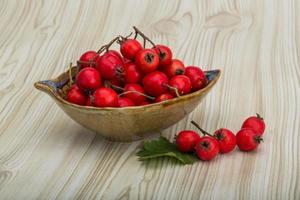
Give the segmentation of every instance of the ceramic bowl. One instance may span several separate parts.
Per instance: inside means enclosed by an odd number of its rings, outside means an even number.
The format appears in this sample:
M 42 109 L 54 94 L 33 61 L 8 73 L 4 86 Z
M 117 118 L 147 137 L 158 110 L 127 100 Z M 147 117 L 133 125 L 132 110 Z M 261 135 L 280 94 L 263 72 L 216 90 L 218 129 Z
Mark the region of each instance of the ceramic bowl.
M 35 87 L 51 96 L 52 98 L 65 113 L 74 120 L 83 126 L 99 134 L 112 141 L 127 142 L 133 141 L 141 139 L 147 135 L 151 134 L 166 128 L 178 122 L 185 116 L 195 109 L 200 102 L 216 83 L 220 76 L 220 70 L 213 70 L 209 71 L 204 71 L 209 81 L 208 85 L 204 88 L 198 91 L 173 99 L 158 103 L 142 106 L 119 108 L 102 108 L 82 106 L 77 105 L 67 102 L 64 98 L 69 87 L 69 71 L 65 72 L 59 76 L 57 78 L 43 81 L 39 81 L 34 84 Z M 72 74 L 75 74 L 76 67 L 72 67 Z

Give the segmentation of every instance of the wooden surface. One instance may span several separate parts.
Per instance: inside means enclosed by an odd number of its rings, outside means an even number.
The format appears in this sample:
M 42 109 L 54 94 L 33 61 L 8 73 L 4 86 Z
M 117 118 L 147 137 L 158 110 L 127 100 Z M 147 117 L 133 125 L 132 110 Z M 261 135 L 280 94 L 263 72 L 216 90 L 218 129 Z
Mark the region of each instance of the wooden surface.
M 92 199 L 261 199 L 300 199 L 300 136 L 299 132 L 300 106 L 300 69 L 299 65 L 300 39 L 300 0 L 276 1 L 272 0 L 184 1 L 137 1 L 133 0 L 105 1 L 67 1 L 63 0 L 47 1 L 15 1 L 7 0 L 0 3 L 0 199 Z M 168 159 L 159 159 L 144 163 L 138 162 L 135 154 L 141 142 L 122 144 L 109 142 L 80 126 L 67 117 L 49 97 L 33 88 L 33 82 L 56 76 L 66 69 L 68 62 L 77 60 L 81 53 L 89 49 L 95 49 L 118 34 L 129 34 L 133 25 L 138 26 L 156 42 L 170 45 L 175 56 L 184 60 L 186 65 L 193 64 L 201 66 L 205 69 L 220 68 L 223 72 L 218 84 L 195 111 L 179 123 L 163 131 L 163 135 L 172 138 L 179 130 L 193 128 L 188 122 L 193 119 L 199 122 L 205 129 L 212 131 L 220 127 L 227 127 L 237 132 L 244 118 L 257 112 L 264 116 L 267 126 L 264 142 L 255 153 L 242 153 L 237 150 L 228 155 L 223 155 L 211 162 L 201 162 L 188 166 L 182 166 Z

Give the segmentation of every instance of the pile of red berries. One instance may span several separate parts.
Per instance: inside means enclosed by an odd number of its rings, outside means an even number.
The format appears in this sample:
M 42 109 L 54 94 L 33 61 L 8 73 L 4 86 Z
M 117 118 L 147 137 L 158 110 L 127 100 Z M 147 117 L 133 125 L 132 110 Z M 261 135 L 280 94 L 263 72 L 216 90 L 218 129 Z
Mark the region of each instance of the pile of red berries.
M 67 101 L 75 104 L 82 105 L 100 107 L 117 107 L 140 106 L 160 102 L 193 92 L 203 88 L 207 85 L 208 81 L 204 73 L 200 68 L 193 66 L 185 67 L 182 61 L 173 58 L 172 52 L 170 48 L 164 45 L 156 45 L 134 26 L 135 34 L 134 38 L 119 36 L 114 39 L 108 44 L 103 46 L 98 52 L 94 51 L 86 51 L 80 58 L 78 62 L 78 68 L 74 84 L 72 80 L 73 75 L 70 75 L 70 79 L 71 85 L 66 96 Z M 115 42 L 120 43 L 120 52 L 113 50 L 109 50 L 110 46 Z M 140 35 L 143 39 L 143 47 L 136 37 Z M 153 48 L 146 48 L 146 42 L 150 42 Z
M 252 151 L 256 149 L 262 140 L 262 136 L 264 132 L 265 128 L 265 124 L 263 118 L 262 119 L 258 113 L 257 116 L 252 116 L 246 119 L 242 125 L 241 129 L 236 135 L 231 131 L 225 128 L 221 128 L 215 131 L 214 134 L 210 134 L 202 129 L 195 121 L 190 122 L 197 127 L 204 136 L 202 137 L 196 132 L 192 130 L 184 130 L 180 132 L 176 137 L 176 145 L 178 149 L 182 152 L 187 153 L 191 153 L 195 152 L 199 159 L 206 161 L 211 160 L 215 157 L 220 153 L 228 153 L 232 151 L 237 145 L 241 151 Z

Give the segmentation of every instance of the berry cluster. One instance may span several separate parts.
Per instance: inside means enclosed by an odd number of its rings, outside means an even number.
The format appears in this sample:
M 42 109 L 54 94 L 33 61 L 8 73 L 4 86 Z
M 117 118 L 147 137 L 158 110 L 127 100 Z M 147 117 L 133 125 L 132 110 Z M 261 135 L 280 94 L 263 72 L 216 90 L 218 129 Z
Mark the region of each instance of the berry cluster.
M 232 151 L 235 147 L 237 145 L 241 151 L 252 151 L 256 149 L 262 140 L 262 136 L 264 132 L 265 128 L 265 124 L 263 118 L 262 119 L 258 113 L 257 116 L 252 116 L 246 119 L 242 125 L 241 129 L 236 135 L 231 131 L 225 128 L 221 128 L 215 131 L 214 134 L 210 134 L 201 128 L 195 121 L 190 122 L 197 127 L 204 136 L 202 137 L 196 132 L 192 130 L 184 130 L 180 132 L 176 137 L 175 142 L 177 147 L 181 152 L 188 153 L 195 152 L 199 159 L 206 161 L 210 160 L 217 156 L 220 153 L 228 153 Z
M 134 38 L 120 36 L 116 37 L 108 44 L 101 47 L 99 51 L 86 51 L 80 58 L 78 62 L 78 70 L 74 84 L 72 80 L 73 75 L 70 75 L 71 85 L 66 97 L 67 101 L 75 104 L 82 105 L 100 107 L 117 107 L 140 106 L 164 101 L 190 93 L 204 88 L 208 82 L 207 78 L 202 70 L 195 66 L 191 66 L 185 67 L 182 61 L 173 58 L 172 52 L 170 48 L 164 45 L 156 45 L 138 29 L 134 26 L 135 34 Z M 120 45 L 120 54 L 118 51 L 109 49 L 111 45 L 116 42 Z M 140 35 L 143 39 L 143 47 L 136 37 Z M 146 42 L 150 42 L 153 48 L 146 48 Z

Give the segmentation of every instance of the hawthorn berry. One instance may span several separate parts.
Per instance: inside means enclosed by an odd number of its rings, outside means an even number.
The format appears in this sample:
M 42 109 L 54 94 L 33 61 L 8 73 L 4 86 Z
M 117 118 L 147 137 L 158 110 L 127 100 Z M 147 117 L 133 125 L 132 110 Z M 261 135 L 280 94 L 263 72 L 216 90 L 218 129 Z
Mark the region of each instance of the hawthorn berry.
M 79 60 L 79 64 L 81 68 L 90 67 L 96 66 L 95 65 L 95 60 L 97 59 L 98 55 L 95 51 L 88 51 L 81 55 L 81 56 Z
M 211 160 L 216 157 L 219 153 L 219 145 L 216 139 L 212 137 L 204 136 L 205 137 L 201 137 L 199 141 L 196 145 L 195 147 L 195 151 L 199 159 L 204 160 L 202 161 L 207 161 Z
M 257 116 L 252 116 L 246 119 L 243 123 L 241 128 L 243 129 L 244 128 L 249 128 L 254 130 L 257 134 L 262 135 L 263 135 L 263 134 L 265 130 L 265 124 L 263 119 L 258 113 Z
M 192 86 L 192 91 L 196 91 L 203 88 L 207 85 L 208 81 L 208 80 L 204 72 L 199 68 L 195 66 L 189 66 L 185 68 L 185 71 L 184 75 L 186 75 L 190 79 Z
M 177 95 L 176 92 L 176 88 L 179 94 L 180 95 L 184 95 L 190 93 L 191 89 L 191 82 L 189 78 L 187 76 L 183 75 L 175 75 L 177 76 L 173 76 L 169 82 L 169 84 L 171 91 L 170 91 L 172 95 Z
M 93 90 L 101 86 L 101 77 L 98 71 L 95 69 L 91 67 L 87 67 L 83 69 L 78 73 L 78 74 L 76 78 L 76 83 L 80 89 L 81 88 L 83 90 Z
M 86 103 L 86 98 L 85 94 L 81 91 L 81 89 L 75 84 L 71 86 L 67 94 L 67 98 L 66 96 L 67 101 L 68 101 L 72 103 L 80 105 L 85 105 Z
M 118 101 L 119 107 L 124 107 L 135 106 L 135 104 L 131 99 L 124 97 L 119 97 Z
M 158 55 L 155 50 L 151 49 L 144 49 L 140 51 L 136 54 L 135 61 L 136 64 L 142 72 L 142 73 L 147 74 L 156 70 L 159 64 L 159 59 Z
M 134 60 L 138 52 L 142 50 L 143 48 L 139 42 L 140 41 L 138 41 L 134 39 L 126 39 L 122 41 L 121 42 L 120 51 L 123 56 L 127 59 L 132 60 Z
M 245 129 L 242 129 L 237 133 L 236 138 L 237 145 L 241 151 L 252 151 L 256 149 L 262 140 L 261 135 L 255 132 L 255 130 L 247 128 L 243 128 Z
M 142 81 L 143 82 L 143 86 L 146 92 L 151 95 L 155 97 L 157 97 L 162 94 L 165 93 L 169 92 L 168 91 L 167 84 L 168 86 L 168 80 L 167 76 L 163 73 L 159 71 L 155 71 L 151 73 L 150 73 L 145 76 L 144 77 Z
M 170 63 L 170 64 L 163 66 L 163 72 L 170 78 L 177 75 L 181 75 L 184 74 L 185 70 L 185 66 L 184 66 L 183 62 L 177 59 L 173 59 Z
M 184 130 L 180 132 L 179 133 L 176 137 L 176 140 L 175 140 L 177 148 L 182 152 L 192 152 L 194 149 L 196 144 L 200 141 L 200 137 L 195 131 L 189 130 Z
M 175 97 L 169 93 L 165 93 L 163 94 L 162 94 L 155 98 L 155 101 L 156 103 L 164 101 L 171 99 L 172 99 Z
M 233 132 L 227 129 L 223 128 L 216 130 L 213 135 L 216 140 L 218 141 L 220 149 L 220 153 L 228 153 L 232 151 L 235 148 L 236 144 L 236 137 L 233 133 Z
M 96 90 L 95 91 L 93 95 L 94 102 L 94 106 L 99 107 L 118 107 L 118 96 L 116 92 L 113 89 L 109 88 L 101 87 L 103 88 L 99 88 Z
M 170 48 L 164 45 L 156 45 L 152 48 L 155 50 L 159 57 L 159 65 L 163 66 L 166 65 L 170 64 L 172 60 L 172 52 Z

